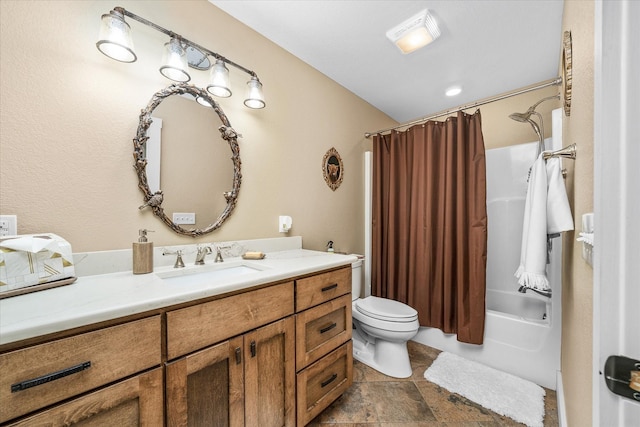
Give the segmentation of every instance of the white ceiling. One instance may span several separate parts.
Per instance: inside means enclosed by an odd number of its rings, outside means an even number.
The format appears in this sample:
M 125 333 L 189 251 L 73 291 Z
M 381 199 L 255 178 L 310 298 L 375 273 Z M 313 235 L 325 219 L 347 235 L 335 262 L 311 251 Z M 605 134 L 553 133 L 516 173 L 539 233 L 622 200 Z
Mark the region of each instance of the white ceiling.
M 550 79 L 558 75 L 561 48 L 563 0 L 447 0 L 429 1 L 337 0 L 256 0 L 208 0 L 218 7 L 329 77 L 399 122 L 405 122 L 444 110 Z M 442 34 L 436 42 L 405 56 L 384 36 L 387 31 L 426 8 L 435 16 Z M 460 85 L 464 91 L 456 97 L 445 97 L 444 90 L 453 85 Z

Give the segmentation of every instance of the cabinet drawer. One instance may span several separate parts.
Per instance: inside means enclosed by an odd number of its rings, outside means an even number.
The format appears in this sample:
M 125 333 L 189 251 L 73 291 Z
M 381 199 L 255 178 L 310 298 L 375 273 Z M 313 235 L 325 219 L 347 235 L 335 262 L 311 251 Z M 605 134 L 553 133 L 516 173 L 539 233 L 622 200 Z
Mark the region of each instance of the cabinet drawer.
M 351 294 L 347 294 L 318 306 L 296 314 L 296 363 L 297 371 L 313 362 L 351 338 L 352 331 L 351 308 Z
M 172 359 L 216 343 L 287 316 L 293 314 L 294 310 L 293 282 L 285 283 L 268 287 L 173 311 L 167 313 L 167 346 L 168 358 Z
M 163 377 L 161 368 L 157 368 L 151 371 L 130 378 L 75 399 L 53 407 L 8 425 L 14 427 L 90 425 L 101 426 L 135 427 L 142 426 L 162 426 L 164 422 L 163 393 Z
M 328 301 L 344 294 L 351 293 L 351 266 L 340 269 L 297 280 L 296 281 L 296 311 L 301 311 Z
M 157 365 L 161 364 L 161 330 L 160 315 L 149 318 L 46 343 L 0 355 L 0 423 L 59 401 Z
M 353 365 L 352 342 L 348 342 L 304 370 L 297 375 L 297 388 L 298 392 L 297 409 L 298 426 L 304 426 L 325 409 L 337 398 L 351 386 L 353 380 L 352 369 Z

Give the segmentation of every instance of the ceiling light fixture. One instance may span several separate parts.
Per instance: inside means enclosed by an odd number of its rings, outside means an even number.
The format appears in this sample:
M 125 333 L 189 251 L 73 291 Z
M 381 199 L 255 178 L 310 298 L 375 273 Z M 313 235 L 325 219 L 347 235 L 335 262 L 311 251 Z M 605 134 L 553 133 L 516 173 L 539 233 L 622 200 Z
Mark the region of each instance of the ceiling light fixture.
M 386 32 L 387 38 L 397 45 L 403 54 L 407 54 L 427 45 L 437 39 L 441 34 L 434 17 L 430 14 L 428 9 L 425 9 Z
M 207 70 L 211 68 L 210 83 L 207 87 L 207 91 L 214 95 L 221 97 L 227 97 L 231 96 L 228 65 L 240 70 L 249 75 L 250 79 L 247 83 L 250 94 L 244 102 L 248 108 L 264 108 L 265 104 L 262 86 L 256 73 L 240 65 L 173 32 L 128 11 L 121 7 L 116 7 L 107 14 L 102 15 L 99 39 L 96 45 L 100 52 L 113 59 L 123 62 L 134 62 L 138 59 L 134 51 L 130 25 L 125 20 L 125 16 L 137 21 L 169 36 L 170 40 L 165 45 L 163 60 L 160 71 L 163 76 L 178 82 L 188 82 L 192 78 L 187 71 L 187 67 L 199 70 Z M 211 66 L 210 56 L 216 60 L 215 65 Z
M 457 95 L 461 93 L 462 92 L 462 88 L 459 86 L 453 86 L 449 88 L 445 91 L 446 96 L 452 97 Z

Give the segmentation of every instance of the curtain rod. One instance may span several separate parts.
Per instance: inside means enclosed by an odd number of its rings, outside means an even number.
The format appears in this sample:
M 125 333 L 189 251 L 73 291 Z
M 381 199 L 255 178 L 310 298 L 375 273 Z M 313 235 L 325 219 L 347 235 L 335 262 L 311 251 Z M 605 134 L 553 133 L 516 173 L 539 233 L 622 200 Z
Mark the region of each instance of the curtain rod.
M 367 132 L 364 134 L 365 138 L 369 138 L 375 134 L 382 133 L 413 125 L 461 111 L 515 96 L 529 92 L 545 88 L 549 86 L 558 85 L 562 84 L 562 77 L 557 77 L 539 83 L 495 96 L 450 109 L 439 112 L 433 115 L 399 125 L 394 127 L 378 130 L 374 132 Z

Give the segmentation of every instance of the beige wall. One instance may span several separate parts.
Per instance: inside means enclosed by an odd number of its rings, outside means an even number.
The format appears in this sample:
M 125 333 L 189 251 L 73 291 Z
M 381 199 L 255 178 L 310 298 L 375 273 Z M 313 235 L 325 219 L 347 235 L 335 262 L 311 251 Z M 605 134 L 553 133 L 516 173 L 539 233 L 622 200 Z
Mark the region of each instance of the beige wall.
M 584 213 L 593 212 L 593 162 L 594 30 L 594 1 L 565 1 L 562 31 L 572 31 L 573 83 L 571 115 L 563 120 L 563 137 L 565 144 L 577 143 L 577 158 L 575 162 L 565 162 L 569 171 L 567 182 L 567 188 L 575 219 L 576 232 L 565 233 L 563 244 L 564 249 L 563 294 L 562 371 L 568 423 L 570 427 L 592 425 L 592 380 L 593 270 L 581 257 L 581 244 L 576 241 L 577 233 L 581 228 L 581 217 Z M 562 43 L 561 34 L 558 43 Z
M 243 178 L 237 208 L 222 228 L 197 240 L 175 234 L 148 210 L 138 211 L 143 200 L 132 164 L 133 141 L 140 113 L 155 92 L 171 83 L 158 73 L 165 36 L 130 19 L 138 61 L 127 65 L 107 58 L 95 48 L 101 16 L 116 4 L 102 1 L 0 1 L 1 116 L 0 121 L 0 213 L 18 215 L 18 233 L 54 232 L 68 239 L 76 252 L 128 248 L 137 237 L 139 227 L 157 231 L 150 235 L 156 245 L 182 244 L 252 238 L 278 237 L 278 215 L 293 216 L 292 235 L 302 235 L 304 247 L 323 250 L 328 239 L 335 241 L 336 251 L 363 251 L 362 142 L 364 131 L 396 124 L 393 120 L 315 70 L 205 1 L 120 1 L 118 5 L 180 34 L 256 71 L 264 85 L 267 109 L 250 110 L 241 105 L 248 76 L 231 68 L 233 97 L 219 100 L 232 125 L 244 136 L 240 142 Z M 344 183 L 334 193 L 323 180 L 321 164 L 325 152 L 335 146 L 344 161 Z M 195 86 L 206 86 L 207 72 L 193 72 Z

